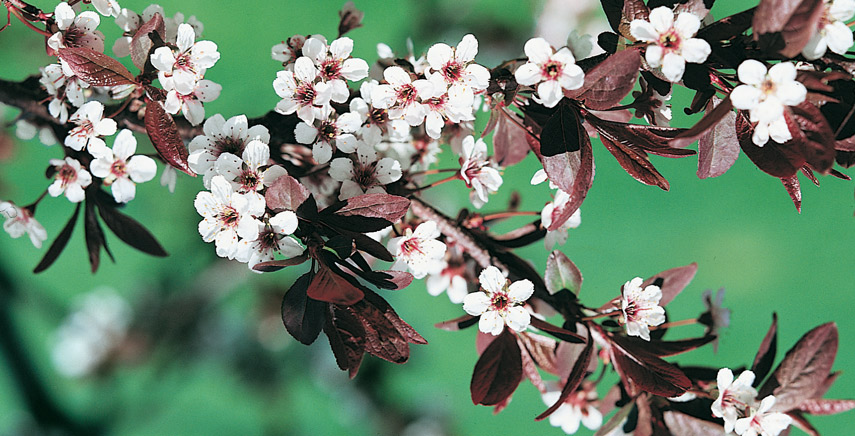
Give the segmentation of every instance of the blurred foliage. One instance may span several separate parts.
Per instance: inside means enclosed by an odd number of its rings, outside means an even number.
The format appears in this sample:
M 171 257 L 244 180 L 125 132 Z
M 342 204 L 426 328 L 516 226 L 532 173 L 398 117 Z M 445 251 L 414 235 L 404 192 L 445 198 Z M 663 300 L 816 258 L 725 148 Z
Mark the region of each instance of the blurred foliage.
M 523 384 L 507 409 L 495 417 L 491 409 L 470 404 L 468 384 L 476 358 L 473 330 L 451 333 L 432 328 L 434 323 L 461 315 L 462 310 L 442 297 L 429 297 L 421 284 L 384 296 L 430 343 L 414 348 L 410 362 L 401 367 L 369 358 L 354 381 L 336 369 L 325 340 L 305 348 L 289 338 L 278 317 L 280 297 L 302 270 L 257 276 L 238 264 L 225 264 L 198 235 L 192 200 L 202 181 L 181 176 L 173 196 L 154 181 L 143 185 L 125 211 L 150 228 L 171 255 L 166 260 L 148 257 L 107 236 L 117 260 L 90 276 L 80 227 L 66 252 L 50 270 L 34 277 L 30 272 L 46 249 L 35 250 L 26 239 L 0 238 L 0 266 L 9 273 L 18 293 L 2 300 L 37 377 L 55 403 L 78 423 L 99 423 L 108 435 L 204 435 L 401 434 L 409 424 L 410 434 L 525 434 L 562 434 L 560 430 L 532 419 L 545 408 L 533 386 Z M 678 358 L 680 363 L 735 367 L 749 365 L 775 310 L 779 315 L 782 352 L 807 330 L 825 321 L 836 321 L 843 336 L 836 370 L 853 367 L 855 320 L 844 312 L 853 302 L 853 184 L 825 177 L 820 190 L 805 182 L 803 212 L 798 214 L 778 181 L 761 173 L 743 155 L 728 173 L 716 179 L 698 180 L 694 158 L 654 162 L 671 183 L 670 193 L 639 184 L 624 173 L 610 155 L 595 141 L 596 181 L 583 207 L 583 222 L 562 248 L 586 276 L 580 297 L 593 307 L 614 297 L 625 280 L 696 261 L 701 269 L 691 285 L 669 308 L 673 320 L 694 316 L 704 308 L 700 296 L 703 289 L 727 287 L 725 305 L 733 310 L 731 326 L 722 336 L 717 356 L 709 347 Z M 272 108 L 278 100 L 270 85 L 280 65 L 270 59 L 270 46 L 296 33 L 335 36 L 339 3 L 263 1 L 241 3 L 188 0 L 162 3 L 168 14 L 194 15 L 206 25 L 202 38 L 216 41 L 223 56 L 207 77 L 225 86 L 220 100 L 206 106 L 207 114 L 259 116 Z M 402 53 L 410 36 L 418 53 L 440 41 L 455 45 L 465 33 L 474 33 L 480 42 L 479 62 L 489 67 L 521 54 L 542 4 L 534 1 L 444 0 L 394 2 L 356 1 L 365 14 L 364 27 L 352 32 L 356 56 L 371 60 L 380 41 Z M 126 359 L 88 379 L 63 379 L 50 363 L 53 333 L 81 295 L 101 285 L 110 285 L 132 305 L 137 316 L 131 331 L 146 332 Z M 47 186 L 42 168 L 59 153 L 34 141 L 19 142 L 12 158 L 0 163 L 0 198 L 28 204 Z M 0 77 L 21 80 L 49 62 L 40 38 L 16 21 L 0 35 Z M 0 434 L 34 434 L 34 418 L 16 387 L 18 376 L 6 354 L 0 360 Z M 540 210 L 548 196 L 546 186 L 526 186 L 539 164 L 531 158 L 505 172 L 504 188 L 484 209 L 501 209 L 516 186 L 524 193 L 521 210 Z M 36 213 L 53 240 L 74 208 L 64 200 L 47 199 Z M 469 203 L 461 183 L 425 194 L 429 202 L 452 214 Z M 814 423 L 823 434 L 841 434 L 852 415 L 815 418 Z M 855 377 L 846 373 L 828 395 L 845 398 L 855 391 Z M 542 271 L 546 258 L 542 245 L 536 244 L 519 251 Z M 717 5 L 712 13 L 719 18 L 737 10 L 737 4 Z M 109 47 L 119 32 L 105 19 L 102 25 Z M 121 0 L 121 5 L 141 12 L 146 2 Z M 668 335 L 687 336 L 698 333 L 701 327 L 687 327 Z M 694 121 L 675 111 L 674 125 L 685 126 Z M 445 151 L 440 168 L 456 165 L 456 158 Z M 52 9 L 54 2 L 39 1 L 37 5 Z M 674 101 L 688 101 L 688 94 L 677 94 Z

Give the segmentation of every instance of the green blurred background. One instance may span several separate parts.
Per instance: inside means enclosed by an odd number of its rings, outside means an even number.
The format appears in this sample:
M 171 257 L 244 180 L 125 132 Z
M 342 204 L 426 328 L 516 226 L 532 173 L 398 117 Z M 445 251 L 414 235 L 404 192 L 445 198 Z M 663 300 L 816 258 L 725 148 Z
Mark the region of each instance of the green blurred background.
M 491 409 L 470 404 L 469 379 L 477 358 L 474 329 L 453 333 L 437 330 L 432 324 L 464 313 L 444 297 L 431 298 L 419 283 L 399 293 L 384 293 L 401 315 L 426 337 L 430 345 L 414 347 L 410 362 L 399 367 L 367 356 L 360 373 L 353 382 L 336 369 L 325 338 L 306 348 L 290 339 L 278 318 L 280 298 L 303 269 L 260 276 L 216 258 L 213 247 L 200 241 L 192 200 L 202 181 L 180 176 L 175 194 L 170 194 L 155 181 L 141 185 L 125 211 L 149 227 L 171 255 L 164 259 L 149 258 L 107 235 L 117 262 L 105 261 L 96 275 L 89 274 L 80 225 L 66 251 L 52 268 L 37 276 L 30 272 L 44 253 L 25 240 L 0 235 L 0 265 L 11 274 L 20 292 L 6 304 L 36 373 L 55 402 L 77 421 L 102 423 L 108 435 L 251 435 L 400 434 L 406 427 L 413 434 L 563 434 L 561 430 L 532 420 L 545 408 L 535 388 L 524 382 L 507 409 L 494 417 Z M 825 176 L 819 189 L 803 179 L 803 212 L 797 214 L 781 183 L 759 171 L 742 155 L 730 171 L 717 179 L 698 180 L 695 158 L 652 160 L 672 184 L 669 192 L 642 185 L 624 173 L 612 157 L 595 141 L 596 178 L 582 211 L 582 223 L 562 249 L 578 265 L 585 277 L 581 300 L 594 307 L 614 297 L 625 280 L 693 262 L 700 264 L 696 278 L 668 309 L 672 320 L 694 317 L 703 310 L 701 291 L 726 287 L 725 305 L 732 310 L 731 327 L 723 333 L 717 355 L 709 347 L 678 357 L 679 363 L 734 367 L 750 364 L 775 310 L 779 316 L 779 358 L 808 329 L 825 322 L 836 321 L 842 335 L 835 369 L 845 371 L 827 397 L 853 397 L 855 375 L 846 371 L 855 365 L 855 322 L 849 311 L 853 302 L 853 184 Z M 270 58 L 270 46 L 296 33 L 336 36 L 338 2 L 271 1 L 241 2 L 189 0 L 161 3 L 168 15 L 180 11 L 205 23 L 203 38 L 217 42 L 222 58 L 206 77 L 224 86 L 220 99 L 206 106 L 206 114 L 261 116 L 279 101 L 270 84 L 281 66 Z M 457 43 L 465 33 L 474 33 L 481 43 L 477 61 L 489 67 L 520 54 L 544 7 L 543 1 L 458 0 L 404 1 L 360 1 L 355 5 L 366 12 L 363 28 L 352 31 L 356 56 L 372 61 L 377 43 L 384 42 L 400 53 L 411 36 L 418 54 L 435 42 Z M 84 293 L 105 285 L 112 287 L 134 307 L 135 328 L 154 333 L 135 342 L 115 366 L 85 379 L 68 379 L 58 374 L 49 357 L 56 330 Z M 11 160 L 0 161 L 0 199 L 28 205 L 47 185 L 42 169 L 62 152 L 33 141 L 19 142 Z M 21 80 L 49 62 L 41 38 L 17 22 L 0 34 L 0 78 Z M 0 434 L 35 434 L 8 360 L 0 356 Z M 522 164 L 505 170 L 505 187 L 483 210 L 501 210 L 514 186 L 538 195 L 523 195 L 522 210 L 539 210 L 548 197 L 547 188 L 526 186 L 538 164 L 531 156 Z M 74 209 L 67 201 L 47 199 L 36 213 L 53 240 Z M 450 214 L 469 203 L 460 184 L 441 192 L 429 192 L 426 198 Z M 845 434 L 853 412 L 811 420 L 824 435 Z M 547 254 L 540 243 L 519 251 L 543 271 Z M 717 4 L 712 13 L 718 18 L 739 10 L 735 4 Z M 106 19 L 102 26 L 109 48 L 119 32 Z M 674 338 L 702 333 L 696 325 L 668 333 Z M 675 109 L 674 126 L 687 126 L 694 121 Z M 586 27 L 602 23 L 601 15 L 577 17 Z M 147 2 L 123 0 L 120 5 L 141 12 Z M 442 160 L 450 165 L 457 159 L 444 150 Z M 688 93 L 676 94 L 674 102 L 687 102 Z M 50 11 L 55 2 L 33 2 Z M 144 139 L 140 150 L 152 150 Z

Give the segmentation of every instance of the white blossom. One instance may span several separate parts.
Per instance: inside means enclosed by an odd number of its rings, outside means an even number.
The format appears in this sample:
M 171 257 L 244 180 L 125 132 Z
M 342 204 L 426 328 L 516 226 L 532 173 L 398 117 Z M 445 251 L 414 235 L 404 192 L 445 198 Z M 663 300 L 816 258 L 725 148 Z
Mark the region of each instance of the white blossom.
M 99 136 L 109 136 L 115 134 L 117 130 L 117 124 L 112 118 L 103 118 L 103 114 L 104 108 L 103 104 L 97 101 L 91 101 L 83 105 L 69 118 L 69 122 L 77 124 L 77 127 L 73 128 L 65 139 L 64 144 L 73 150 L 80 151 L 87 147 L 90 153 L 99 153 L 106 148 L 106 144 Z
M 823 56 L 828 50 L 841 55 L 845 54 L 853 45 L 853 32 L 845 23 L 855 15 L 855 0 L 823 0 L 824 11 L 817 25 L 817 29 L 808 43 L 802 50 L 803 56 L 809 60 L 814 60 Z
M 136 184 L 146 182 L 154 178 L 156 171 L 156 163 L 151 157 L 140 155 L 134 155 L 137 144 L 136 139 L 130 130 L 124 129 L 116 137 L 112 150 L 106 149 L 89 165 L 93 176 L 102 178 L 104 185 L 110 186 L 113 197 L 119 203 L 126 203 L 135 198 Z
M 203 218 L 198 227 L 204 242 L 215 242 L 217 255 L 224 258 L 234 259 L 238 253 L 240 239 L 254 240 L 258 237 L 260 222 L 256 217 L 264 214 L 266 206 L 263 199 L 234 192 L 228 181 L 222 176 L 217 175 L 212 178 L 211 185 L 211 192 L 203 191 L 197 194 L 194 204 L 197 211 Z
M 496 193 L 502 183 L 502 177 L 499 172 L 487 158 L 486 145 L 481 137 L 477 141 L 471 136 L 467 136 L 462 143 L 463 153 L 460 159 L 460 174 L 467 186 L 473 189 L 470 195 L 470 199 L 475 207 L 479 208 L 487 202 L 489 193 Z
M 621 321 L 625 326 L 628 335 L 640 337 L 645 340 L 650 341 L 649 327 L 662 324 L 665 320 L 665 310 L 658 304 L 663 294 L 658 286 L 651 285 L 641 288 L 643 281 L 639 276 L 624 284 L 620 301 L 621 307 Z
M 31 242 L 37 248 L 41 248 L 42 244 L 47 238 L 47 233 L 45 229 L 34 217 L 32 213 L 29 209 L 19 207 L 11 202 L 4 201 L 0 203 L 0 215 L 5 219 L 3 227 L 6 232 L 13 238 L 18 238 L 25 234 L 29 236 Z
M 155 50 L 150 59 L 153 66 L 158 70 L 158 78 L 165 89 L 175 89 L 178 93 L 186 95 L 194 93 L 198 81 L 202 79 L 207 69 L 213 67 L 220 57 L 216 43 L 209 41 L 195 41 L 196 35 L 194 28 L 190 25 L 182 23 L 178 26 L 177 41 L 177 53 L 168 47 L 160 47 Z
M 742 62 L 737 70 L 738 77 L 743 84 L 735 87 L 729 96 L 735 108 L 749 111 L 750 121 L 756 123 L 752 141 L 758 146 L 763 146 L 770 138 L 775 142 L 784 143 L 793 138 L 785 121 L 784 107 L 797 105 L 804 101 L 807 93 L 805 86 L 796 80 L 797 71 L 794 65 L 789 62 L 778 63 L 767 70 L 765 65 L 756 60 L 750 59 Z
M 743 371 L 735 381 L 731 370 L 727 368 L 721 368 L 717 374 L 717 388 L 719 392 L 719 396 L 714 402 L 711 407 L 712 415 L 724 419 L 724 427 L 725 433 L 730 433 L 734 428 L 737 418 L 755 404 L 755 398 L 758 393 L 752 386 L 755 379 L 755 374 L 749 370 Z
M 65 160 L 51 159 L 50 164 L 56 168 L 55 180 L 48 188 L 48 193 L 53 197 L 57 197 L 64 193 L 70 202 L 77 203 L 83 201 L 85 197 L 85 193 L 84 189 L 91 184 L 92 180 L 91 174 L 87 170 L 82 168 L 78 160 L 66 156 Z
M 770 395 L 761 400 L 759 407 L 755 410 L 752 407 L 750 415 L 744 418 L 737 419 L 733 430 L 739 435 L 744 436 L 777 436 L 788 427 L 792 422 L 792 418 L 787 414 L 776 412 L 769 412 L 774 405 L 776 400 L 774 396 Z
M 359 141 L 356 149 L 357 157 L 356 162 L 349 158 L 336 158 L 331 161 L 329 174 L 332 179 L 342 182 L 339 199 L 343 200 L 367 193 L 385 193 L 383 186 L 401 179 L 402 173 L 400 163 L 394 159 L 387 157 L 379 159 L 377 153 L 372 145 Z
M 528 58 L 528 62 L 518 68 L 515 72 L 515 78 L 520 85 L 536 86 L 537 94 L 534 98 L 536 102 L 540 103 L 547 107 L 555 107 L 564 95 L 563 90 L 574 90 L 580 88 L 584 81 L 584 72 L 575 62 L 575 58 L 568 48 L 564 47 L 555 52 L 548 42 L 542 38 L 532 38 L 525 43 L 524 50 Z
M 496 336 L 502 333 L 505 325 L 518 332 L 524 331 L 530 323 L 530 313 L 523 307 L 526 301 L 534 293 L 534 285 L 528 280 L 521 280 L 509 284 L 509 281 L 497 267 L 489 266 L 480 273 L 479 280 L 481 287 L 480 291 L 469 294 L 464 298 L 463 307 L 466 312 L 473 316 L 480 316 L 479 325 L 479 330 Z
M 442 270 L 445 265 L 444 258 L 446 251 L 446 245 L 437 239 L 442 235 L 435 221 L 425 221 L 417 226 L 415 230 L 407 228 L 403 236 L 391 239 L 388 244 L 389 250 L 397 257 L 392 269 L 401 270 L 405 264 L 416 279 L 424 278 L 428 274 L 433 274 Z
M 701 24 L 700 18 L 690 12 L 683 12 L 674 17 L 674 12 L 666 6 L 661 6 L 650 11 L 649 21 L 635 19 L 630 24 L 630 33 L 637 40 L 651 43 L 646 47 L 645 58 L 651 68 L 661 68 L 663 75 L 671 82 L 678 82 L 682 79 L 686 62 L 695 63 L 704 63 L 711 52 L 711 48 L 705 40 L 698 38 L 694 38 Z

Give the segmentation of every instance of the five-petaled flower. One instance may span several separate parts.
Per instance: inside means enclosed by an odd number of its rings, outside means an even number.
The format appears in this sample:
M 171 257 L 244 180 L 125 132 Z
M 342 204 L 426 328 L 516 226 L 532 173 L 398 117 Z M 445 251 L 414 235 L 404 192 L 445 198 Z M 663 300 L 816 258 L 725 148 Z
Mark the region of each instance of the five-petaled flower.
M 136 189 L 136 183 L 142 183 L 153 179 L 156 173 L 156 163 L 151 157 L 140 155 L 134 156 L 137 144 L 136 139 L 130 130 L 124 129 L 116 135 L 112 150 L 104 148 L 90 165 L 92 175 L 102 178 L 105 185 L 111 186 L 111 191 L 116 203 L 127 203 L 135 197 Z
M 785 118 L 784 106 L 792 106 L 800 104 L 805 100 L 807 92 L 805 86 L 796 80 L 797 71 L 793 63 L 787 62 L 778 63 L 767 70 L 764 64 L 756 60 L 749 59 L 742 62 L 737 70 L 739 80 L 745 84 L 735 87 L 729 96 L 735 108 L 749 111 L 750 121 L 756 124 L 752 138 L 753 143 L 762 147 L 770 138 L 777 143 L 784 143 L 793 138 Z
M 84 188 L 90 185 L 92 181 L 91 175 L 86 169 L 82 168 L 79 161 L 70 157 L 66 157 L 65 160 L 51 159 L 50 164 L 56 168 L 55 180 L 48 188 L 48 193 L 53 197 L 57 197 L 65 193 L 68 200 L 74 203 L 78 203 L 84 200 L 85 196 Z
M 479 325 L 479 330 L 496 336 L 502 333 L 505 325 L 518 332 L 524 331 L 530 323 L 530 313 L 523 307 L 526 301 L 534 293 L 534 287 L 531 281 L 525 279 L 511 283 L 496 266 L 489 266 L 480 273 L 479 280 L 481 287 L 480 291 L 469 294 L 464 298 L 463 307 L 468 314 L 475 316 L 480 316 Z
M 700 27 L 700 18 L 690 12 L 684 12 L 677 15 L 676 20 L 672 10 L 664 5 L 651 10 L 648 21 L 636 19 L 630 23 L 630 33 L 637 40 L 650 43 L 646 48 L 645 58 L 650 67 L 655 68 L 661 67 L 662 74 L 671 82 L 679 82 L 685 70 L 685 63 L 704 63 L 711 52 L 711 47 L 705 40 L 698 38 L 693 38 Z
M 575 62 L 574 56 L 567 47 L 563 47 L 556 52 L 544 38 L 532 38 L 525 43 L 524 50 L 528 58 L 528 62 L 517 69 L 515 73 L 516 81 L 522 85 L 532 86 L 536 85 L 537 94 L 534 98 L 536 102 L 540 103 L 547 107 L 555 107 L 564 95 L 562 90 L 574 90 L 582 87 L 584 80 L 584 72 Z
M 663 294 L 659 286 L 651 285 L 641 288 L 643 281 L 639 276 L 624 284 L 620 301 L 621 313 L 621 321 L 625 326 L 628 335 L 640 337 L 645 340 L 650 341 L 649 327 L 662 324 L 665 320 L 665 310 L 658 304 Z
M 444 258 L 446 251 L 446 245 L 438 240 L 441 233 L 435 221 L 425 221 L 417 226 L 415 231 L 408 227 L 403 236 L 391 239 L 388 244 L 389 250 L 396 255 L 396 262 L 392 268 L 398 270 L 403 269 L 404 263 L 416 279 L 422 278 L 429 274 L 439 273 L 445 266 Z
M 749 408 L 755 404 L 755 398 L 758 393 L 752 386 L 755 379 L 755 374 L 749 370 L 743 371 L 735 381 L 732 371 L 728 368 L 721 368 L 717 375 L 717 388 L 719 392 L 719 396 L 714 402 L 711 407 L 712 415 L 724 419 L 724 427 L 725 433 L 729 433 L 733 430 L 738 417 L 746 415 Z
M 159 72 L 158 77 L 164 88 L 174 89 L 179 93 L 186 95 L 193 93 L 197 86 L 197 82 L 203 78 L 206 70 L 214 65 L 220 57 L 216 44 L 210 41 L 201 41 L 195 42 L 195 30 L 191 25 L 182 23 L 178 26 L 177 41 L 177 47 L 178 51 L 174 53 L 170 47 L 158 47 L 151 57 L 152 64 Z
M 771 395 L 764 398 L 760 403 L 756 410 L 751 407 L 751 414 L 744 418 L 737 419 L 733 430 L 739 435 L 744 436 L 777 436 L 789 426 L 792 422 L 792 418 L 788 415 L 783 413 L 770 411 L 777 399 Z

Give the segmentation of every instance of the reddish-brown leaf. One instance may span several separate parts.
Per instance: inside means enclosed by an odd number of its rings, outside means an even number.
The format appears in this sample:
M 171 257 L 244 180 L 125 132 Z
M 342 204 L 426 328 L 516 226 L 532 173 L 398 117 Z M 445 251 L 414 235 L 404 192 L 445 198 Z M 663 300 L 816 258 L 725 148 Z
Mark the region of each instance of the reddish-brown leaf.
M 586 374 L 590 359 L 594 349 L 593 345 L 594 341 L 589 330 L 586 346 L 575 363 L 570 373 L 557 401 L 546 410 L 534 419 L 537 421 L 544 419 L 556 411 L 574 391 L 576 391 Z
M 289 175 L 283 175 L 276 179 L 274 183 L 268 187 L 265 193 L 265 199 L 268 207 L 274 211 L 295 210 L 309 197 L 309 190 L 297 180 Z
M 646 157 L 646 153 L 631 146 L 622 144 L 605 135 L 601 135 L 601 140 L 603 144 L 627 173 L 638 181 L 646 185 L 657 186 L 666 191 L 669 190 L 669 183 Z
M 722 425 L 699 419 L 683 413 L 672 411 L 667 411 L 663 414 L 665 423 L 674 435 L 687 436 L 720 436 L 724 434 L 724 430 Z
M 307 289 L 312 280 L 311 273 L 306 273 L 298 278 L 284 296 L 281 307 L 281 315 L 287 331 L 296 339 L 307 346 L 313 343 L 322 329 L 328 304 L 307 297 Z
M 149 35 L 152 31 L 160 35 L 162 40 L 165 34 L 163 16 L 159 13 L 155 13 L 151 19 L 138 28 L 131 41 L 130 48 L 130 52 L 132 61 L 137 68 L 142 71 L 144 69 L 150 53 L 153 43 Z
M 119 62 L 109 56 L 86 47 L 76 47 L 72 48 L 63 48 L 59 49 L 58 54 L 59 58 L 66 62 L 77 77 L 87 83 L 94 86 L 112 86 L 132 84 L 135 83 L 133 75 Z
M 634 395 L 641 392 L 645 392 L 666 397 L 672 397 L 681 395 L 692 386 L 692 382 L 681 370 L 651 353 L 620 336 L 610 336 L 612 343 L 610 350 L 613 364 L 620 375 L 630 395 Z
M 555 250 L 548 256 L 544 279 L 547 289 L 550 294 L 554 294 L 564 289 L 566 289 L 578 296 L 582 283 L 582 275 L 577 266 L 561 251 Z
M 697 174 L 700 179 L 720 176 L 730 169 L 738 157 L 740 149 L 736 134 L 736 113 L 731 111 L 711 130 L 702 135 L 698 141 L 698 167 Z
M 355 304 L 363 299 L 364 295 L 363 291 L 349 282 L 348 280 L 340 276 L 327 267 L 322 266 L 315 275 L 308 287 L 308 296 L 313 299 L 346 306 Z
M 502 333 L 491 342 L 481 355 L 475 366 L 470 385 L 471 397 L 474 404 L 481 404 L 489 406 L 500 404 L 512 394 L 522 380 L 523 374 L 521 352 L 514 335 L 505 328 Z
M 661 272 L 645 280 L 642 285 L 642 288 L 652 284 L 659 286 L 662 291 L 662 296 L 659 302 L 659 306 L 664 306 L 671 302 L 691 281 L 697 272 L 698 264 L 694 262 L 685 266 L 672 268 Z
M 764 379 L 771 369 L 777 352 L 777 314 L 773 312 L 772 319 L 772 323 L 759 348 L 751 368 L 755 375 L 755 386 L 759 384 Z
M 751 139 L 755 128 L 747 118 L 747 113 L 740 111 L 737 115 L 735 126 L 738 140 L 742 149 L 745 153 L 759 169 L 773 176 L 780 178 L 790 177 L 797 173 L 806 162 L 799 146 L 792 140 L 784 144 L 778 144 L 770 139 L 763 147 L 756 146 Z
M 408 198 L 382 193 L 376 193 L 361 195 L 348 199 L 346 205 L 335 213 L 342 216 L 358 216 L 372 218 L 380 218 L 393 223 L 398 221 L 405 215 L 409 208 L 409 202 Z
M 196 176 L 195 172 L 190 169 L 187 160 L 189 154 L 180 135 L 176 124 L 172 116 L 165 111 L 160 102 L 150 100 L 146 106 L 145 115 L 145 127 L 151 141 L 160 156 L 169 164 L 185 173 L 194 177 Z
M 365 332 L 359 319 L 345 307 L 330 305 L 324 325 L 324 331 L 327 336 L 337 364 L 340 369 L 348 371 L 350 378 L 355 377 L 360 366 L 364 352 L 365 340 Z
M 838 347 L 838 332 L 835 323 L 827 323 L 815 328 L 803 336 L 789 351 L 773 373 L 760 390 L 760 397 L 771 394 L 775 395 L 776 401 L 773 407 L 775 411 L 785 412 L 799 407 L 805 399 L 814 398 L 816 392 L 823 384 L 830 372 Z
M 508 167 L 516 164 L 523 160 L 530 150 L 526 137 L 530 134 L 518 124 L 511 121 L 507 118 L 518 116 L 505 109 L 501 109 L 502 112 L 497 115 L 498 118 L 496 130 L 493 136 L 494 158 L 501 167 Z
M 638 51 L 633 49 L 626 49 L 609 56 L 597 66 L 586 72 L 583 86 L 577 90 L 564 93 L 569 97 L 584 102 L 585 106 L 591 109 L 598 110 L 610 109 L 618 105 L 621 101 L 635 86 L 641 64 L 641 58 Z

